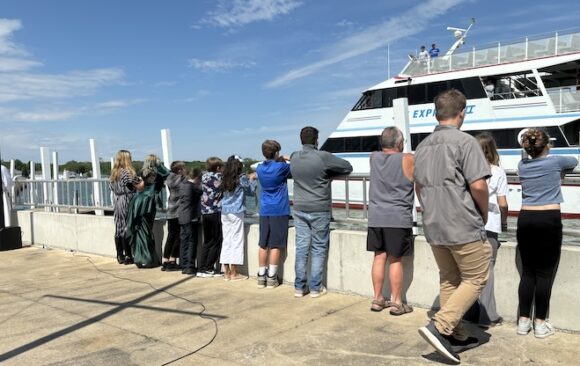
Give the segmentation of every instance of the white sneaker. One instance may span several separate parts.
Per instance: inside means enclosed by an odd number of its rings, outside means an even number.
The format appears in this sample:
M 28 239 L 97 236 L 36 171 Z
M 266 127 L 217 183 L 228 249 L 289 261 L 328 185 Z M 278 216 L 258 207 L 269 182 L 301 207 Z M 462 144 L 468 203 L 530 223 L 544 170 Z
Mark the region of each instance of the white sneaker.
M 326 294 L 327 293 L 327 289 L 323 286 L 321 286 L 318 291 L 314 290 L 311 290 L 310 295 L 313 298 L 317 298 Z
M 537 338 L 545 338 L 549 336 L 554 334 L 554 330 L 552 325 L 546 321 L 540 323 L 538 322 L 534 322 L 534 336 Z
M 528 318 L 527 320 L 520 319 L 518 320 L 517 329 L 517 334 L 520 335 L 526 335 L 531 331 L 532 327 L 532 320 Z

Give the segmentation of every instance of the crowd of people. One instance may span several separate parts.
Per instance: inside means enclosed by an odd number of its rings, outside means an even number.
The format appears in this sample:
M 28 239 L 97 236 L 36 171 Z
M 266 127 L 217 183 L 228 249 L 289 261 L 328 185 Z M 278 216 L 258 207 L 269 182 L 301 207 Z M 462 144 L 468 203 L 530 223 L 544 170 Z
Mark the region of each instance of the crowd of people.
M 245 197 L 254 195 L 260 182 L 258 288 L 274 288 L 280 285 L 278 270 L 283 252 L 287 246 L 290 211 L 287 180 L 292 177 L 294 183 L 293 218 L 296 234 L 294 297 L 326 295 L 324 270 L 329 248 L 332 199 L 331 182 L 333 178 L 350 174 L 353 168 L 349 162 L 325 151 L 318 150 L 319 138 L 317 128 L 307 126 L 300 131 L 302 149 L 289 156 L 280 155 L 281 145 L 272 139 L 262 143 L 264 161 L 257 166 L 256 173 L 245 174 L 243 160 L 237 155 L 230 156 L 225 163 L 217 157 L 207 159 L 205 173 L 196 168 L 187 173 L 183 162 L 174 162 L 168 170 L 155 155 L 148 156 L 139 175 L 132 167 L 130 152 L 119 150 L 111 177 L 111 187 L 115 195 L 115 240 L 118 263 L 160 268 L 165 271 L 181 270 L 183 274 L 207 278 L 221 276 L 229 282 L 248 279 L 239 270 L 244 263 L 244 227 Z M 486 327 L 500 325 L 503 319 L 497 314 L 494 291 L 494 267 L 500 244 L 497 235 L 507 228 L 507 182 L 492 135 L 484 134 L 474 137 L 460 130 L 465 117 L 466 97 L 458 90 L 448 90 L 435 97 L 436 117 L 439 123 L 435 130 L 418 145 L 414 154 L 404 153 L 404 135 L 397 127 L 386 127 L 381 136 L 381 150 L 370 154 L 370 181 L 367 250 L 374 253 L 371 272 L 374 295 L 370 310 L 378 312 L 388 308 L 391 315 L 398 316 L 412 312 L 413 308 L 403 300 L 404 258 L 413 254 L 414 240 L 412 229 L 415 194 L 421 205 L 425 238 L 431 246 L 440 277 L 440 309 L 418 333 L 449 361 L 460 362 L 458 353 L 478 345 L 478 339 L 470 336 L 462 325 L 465 319 Z M 551 289 L 560 256 L 562 241 L 562 225 L 560 213 L 562 172 L 578 165 L 573 157 L 549 156 L 550 140 L 545 130 L 530 128 L 521 136 L 521 144 L 529 157 L 519 163 L 523 200 L 517 226 L 517 247 L 522 261 L 522 274 L 518 290 L 519 304 L 518 334 L 525 335 L 532 331 L 540 339 L 554 333 L 547 320 Z M 156 198 L 165 183 L 170 190 L 167 218 L 169 231 L 161 261 L 157 255 L 152 231 L 157 205 Z M 385 298 L 383 287 L 387 262 L 390 294 Z M 197 258 L 199 229 L 203 232 L 199 258 Z

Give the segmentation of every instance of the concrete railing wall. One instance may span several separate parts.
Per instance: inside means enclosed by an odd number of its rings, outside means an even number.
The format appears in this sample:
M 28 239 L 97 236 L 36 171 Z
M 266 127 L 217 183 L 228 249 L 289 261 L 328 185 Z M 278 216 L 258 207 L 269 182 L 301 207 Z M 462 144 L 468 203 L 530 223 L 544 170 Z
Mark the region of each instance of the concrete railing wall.
M 19 211 L 18 220 L 23 232 L 23 241 L 28 243 L 115 257 L 113 217 L 107 216 L 82 215 L 25 211 Z M 356 294 L 371 297 L 373 293 L 370 273 L 373 254 L 366 251 L 366 232 L 360 231 L 332 230 L 330 237 L 330 245 L 326 277 L 327 287 L 331 290 Z M 580 307 L 580 283 L 577 279 L 580 272 L 580 248 L 564 246 L 562 256 L 552 294 L 550 320 L 557 328 L 580 332 L 580 315 L 577 311 Z M 411 304 L 426 308 L 438 308 L 438 271 L 430 247 L 422 237 L 417 237 L 415 243 L 415 254 L 404 260 L 405 272 L 404 286 L 406 299 Z M 519 278 L 515 245 L 510 243 L 504 243 L 499 251 L 495 271 L 496 300 L 499 314 L 507 320 L 515 320 L 517 313 L 517 289 Z M 258 244 L 259 230 L 258 225 L 246 225 L 247 240 L 244 270 L 253 277 L 257 272 Z M 280 268 L 280 272 L 285 282 L 294 282 L 295 240 L 295 229 L 289 228 L 288 249 L 283 256 L 283 264 Z M 156 221 L 154 228 L 158 253 L 161 254 L 161 243 L 165 236 L 166 226 L 164 221 Z M 388 279 L 386 279 L 385 294 L 389 294 Z

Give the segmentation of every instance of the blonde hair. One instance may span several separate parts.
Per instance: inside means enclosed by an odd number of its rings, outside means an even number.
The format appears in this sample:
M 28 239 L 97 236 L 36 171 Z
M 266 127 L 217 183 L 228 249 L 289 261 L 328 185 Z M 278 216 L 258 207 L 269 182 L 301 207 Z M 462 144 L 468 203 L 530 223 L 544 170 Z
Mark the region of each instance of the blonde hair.
M 156 155 L 152 154 L 150 154 L 145 158 L 142 169 L 142 176 L 145 177 L 152 173 L 156 173 L 157 171 L 157 167 L 161 162 L 161 161 Z
M 113 182 L 117 181 L 120 177 L 121 169 L 125 169 L 129 174 L 132 179 L 136 174 L 135 170 L 132 165 L 132 160 L 130 151 L 124 150 L 119 150 L 116 155 L 116 156 L 112 172 L 111 173 L 110 180 Z

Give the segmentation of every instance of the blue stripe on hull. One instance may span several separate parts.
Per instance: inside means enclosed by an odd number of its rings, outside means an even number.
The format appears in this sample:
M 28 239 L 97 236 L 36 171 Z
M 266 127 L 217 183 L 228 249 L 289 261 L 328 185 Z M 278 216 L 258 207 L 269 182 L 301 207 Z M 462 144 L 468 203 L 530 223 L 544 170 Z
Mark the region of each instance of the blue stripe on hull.
M 580 155 L 580 148 L 552 148 L 550 151 L 551 155 Z M 362 152 L 358 153 L 339 153 L 333 155 L 343 158 L 364 158 L 370 156 L 370 152 Z M 505 155 L 509 156 L 514 155 L 521 155 L 521 149 L 498 149 L 498 153 L 501 155 Z
M 505 122 L 516 121 L 531 120 L 550 119 L 561 118 L 576 117 L 580 117 L 580 113 L 573 113 L 569 114 L 562 114 L 546 115 L 536 116 L 520 117 L 498 118 L 471 120 L 466 119 L 464 122 L 466 124 L 483 123 L 492 122 Z M 336 132 L 359 131 L 378 130 L 384 127 L 361 127 L 359 128 L 337 128 Z M 409 127 L 417 127 L 436 126 L 438 122 L 434 121 L 433 122 L 423 123 L 411 123 Z

